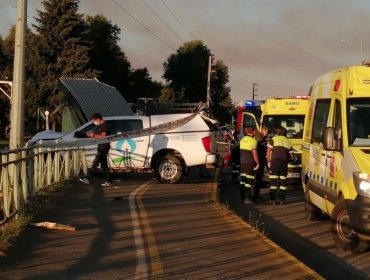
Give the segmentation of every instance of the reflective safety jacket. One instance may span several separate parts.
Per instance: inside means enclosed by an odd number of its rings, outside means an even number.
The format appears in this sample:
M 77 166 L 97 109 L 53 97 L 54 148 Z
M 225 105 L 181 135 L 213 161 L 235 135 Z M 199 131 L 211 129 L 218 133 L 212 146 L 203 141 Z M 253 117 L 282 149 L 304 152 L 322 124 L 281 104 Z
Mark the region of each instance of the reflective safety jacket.
M 257 149 L 257 141 L 251 136 L 244 136 L 240 142 L 240 162 L 243 163 L 254 164 L 254 159 L 252 151 Z
M 268 144 L 268 147 L 273 150 L 272 151 L 271 159 L 272 161 L 276 159 L 284 160 L 289 161 L 290 156 L 289 154 L 292 150 L 292 146 L 291 142 L 287 137 L 282 135 L 278 135 L 278 136 L 273 137 L 271 143 Z

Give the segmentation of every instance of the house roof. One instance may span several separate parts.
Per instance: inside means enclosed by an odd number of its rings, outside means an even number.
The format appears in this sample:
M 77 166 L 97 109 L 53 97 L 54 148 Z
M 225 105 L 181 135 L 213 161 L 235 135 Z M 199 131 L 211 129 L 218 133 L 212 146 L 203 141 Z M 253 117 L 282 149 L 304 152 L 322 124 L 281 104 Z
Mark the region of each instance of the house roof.
M 125 115 L 133 117 L 134 113 L 129 105 L 123 97 L 117 90 L 115 87 L 100 82 L 96 79 L 74 78 L 60 78 L 63 89 L 68 91 L 74 97 L 86 119 L 89 120 L 93 114 L 97 112 L 101 113 L 103 117 Z

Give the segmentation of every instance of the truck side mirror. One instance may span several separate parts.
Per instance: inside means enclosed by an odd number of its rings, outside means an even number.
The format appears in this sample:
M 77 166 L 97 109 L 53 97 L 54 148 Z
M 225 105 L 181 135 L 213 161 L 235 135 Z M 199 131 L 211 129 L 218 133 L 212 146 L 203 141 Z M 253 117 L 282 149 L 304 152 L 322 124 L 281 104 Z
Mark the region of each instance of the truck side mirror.
M 326 127 L 323 129 L 322 136 L 322 142 L 325 150 L 338 151 L 342 150 L 341 149 L 341 129 L 337 129 L 333 127 Z

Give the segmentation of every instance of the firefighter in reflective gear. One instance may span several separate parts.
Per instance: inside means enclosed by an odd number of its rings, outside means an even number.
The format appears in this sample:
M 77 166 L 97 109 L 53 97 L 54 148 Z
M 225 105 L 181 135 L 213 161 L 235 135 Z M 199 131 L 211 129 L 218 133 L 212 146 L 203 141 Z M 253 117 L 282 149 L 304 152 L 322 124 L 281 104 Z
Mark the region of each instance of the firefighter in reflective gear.
M 286 136 L 287 132 L 284 127 L 281 127 L 276 130 L 277 134 L 267 146 L 267 158 L 268 166 L 270 169 L 269 173 L 270 187 L 270 199 L 269 203 L 275 205 L 277 204 L 277 193 L 279 190 L 279 199 L 281 204 L 285 204 L 286 186 L 286 181 L 288 170 L 288 164 L 290 157 L 290 153 L 292 153 L 292 145 L 290 141 Z
M 243 131 L 245 136 L 241 139 L 240 144 L 240 163 L 241 167 L 240 174 L 240 192 L 241 198 L 244 203 L 252 203 L 252 188 L 254 183 L 256 170 L 259 168 L 259 160 L 257 152 L 257 142 L 254 138 L 254 133 L 255 131 L 253 127 L 247 127 L 243 129 Z

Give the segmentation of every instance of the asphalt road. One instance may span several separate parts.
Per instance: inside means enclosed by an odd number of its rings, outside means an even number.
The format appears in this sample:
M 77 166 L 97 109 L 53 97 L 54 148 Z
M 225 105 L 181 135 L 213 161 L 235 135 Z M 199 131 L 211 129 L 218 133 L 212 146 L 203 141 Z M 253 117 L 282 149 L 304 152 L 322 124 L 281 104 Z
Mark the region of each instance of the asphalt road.
M 99 185 L 104 179 L 95 181 L 92 185 L 85 185 L 77 182 L 69 186 L 52 200 L 44 202 L 48 209 L 47 213 L 39 220 L 54 222 L 75 227 L 76 231 L 53 230 L 29 226 L 16 247 L 11 250 L 8 255 L 0 258 L 0 279 L 7 279 L 182 279 L 321 279 L 320 276 L 247 224 L 228 209 L 213 201 L 216 186 L 211 178 L 199 178 L 195 176 L 186 181 L 172 185 L 158 183 L 151 174 L 129 174 L 114 182 L 114 186 L 104 188 Z
M 325 219 L 318 221 L 306 221 L 304 211 L 304 194 L 300 185 L 290 185 L 287 194 L 287 204 L 274 206 L 261 202 L 257 204 L 244 204 L 240 202 L 239 193 L 239 186 L 231 184 L 230 179 L 230 175 L 224 174 L 221 186 L 221 203 L 227 204 L 230 209 L 263 233 L 271 240 L 310 267 L 326 279 L 370 279 L 370 251 L 362 254 L 342 251 L 335 246 L 331 236 L 329 219 Z M 263 199 L 268 200 L 268 189 L 266 188 L 261 191 Z

